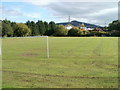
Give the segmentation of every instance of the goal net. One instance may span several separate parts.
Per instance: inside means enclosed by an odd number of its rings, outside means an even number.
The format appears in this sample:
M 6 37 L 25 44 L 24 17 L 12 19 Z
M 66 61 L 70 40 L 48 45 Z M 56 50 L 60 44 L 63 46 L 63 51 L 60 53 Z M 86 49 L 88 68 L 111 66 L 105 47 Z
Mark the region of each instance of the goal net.
M 11 59 L 15 59 L 13 58 L 15 57 L 23 59 L 22 58 L 28 59 L 27 58 L 31 59 L 30 58 L 34 59 L 45 58 L 49 58 L 49 47 L 48 36 L 33 36 L 29 37 L 14 37 L 5 39 L 4 41 L 6 40 L 7 43 L 7 39 L 9 41 L 11 41 L 9 45 L 9 47 L 10 47 L 12 48 L 8 50 L 12 51 L 11 54 L 11 55 L 15 55 L 10 57 L 14 57 Z M 9 52 L 6 52 L 6 54 L 9 54 Z M 11 45 L 15 45 L 14 47 Z M 13 52 L 15 51 L 16 53 Z

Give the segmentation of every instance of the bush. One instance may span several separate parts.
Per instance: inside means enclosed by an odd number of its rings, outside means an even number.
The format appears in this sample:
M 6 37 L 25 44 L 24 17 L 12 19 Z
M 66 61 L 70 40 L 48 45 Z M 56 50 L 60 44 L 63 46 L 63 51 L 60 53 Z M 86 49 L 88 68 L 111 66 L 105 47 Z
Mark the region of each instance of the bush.
M 120 31 L 114 30 L 112 31 L 111 32 L 111 36 L 120 36 Z
M 82 31 L 83 33 L 82 37 L 83 36 L 89 36 L 89 33 L 91 32 L 87 31 Z
M 25 36 L 29 36 L 31 34 L 31 30 L 27 27 L 28 26 L 22 23 L 17 23 L 19 24 L 15 24 L 17 25 L 16 28 L 15 32 L 15 36 L 19 36 L 17 37 L 22 36 L 22 37 Z
M 58 25 L 55 30 L 54 33 L 55 36 L 66 36 L 68 34 L 68 30 L 62 25 Z
M 83 35 L 83 32 L 81 31 L 80 30 L 78 27 L 74 27 L 68 31 L 68 36 L 78 36 Z
M 108 32 L 100 31 L 91 31 L 89 34 L 89 36 L 109 36 L 109 33 Z

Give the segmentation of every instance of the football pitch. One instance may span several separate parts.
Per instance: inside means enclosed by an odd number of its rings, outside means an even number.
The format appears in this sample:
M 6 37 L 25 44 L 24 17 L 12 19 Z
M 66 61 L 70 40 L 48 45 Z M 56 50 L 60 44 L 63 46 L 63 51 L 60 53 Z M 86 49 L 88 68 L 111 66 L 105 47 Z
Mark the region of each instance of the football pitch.
M 50 57 L 48 58 L 47 59 L 46 38 L 42 37 L 37 37 L 35 38 L 3 38 L 2 41 L 2 62 L 3 70 L 2 68 L 3 74 L 3 88 L 117 88 L 118 86 L 118 38 L 116 37 L 49 37 L 49 53 Z

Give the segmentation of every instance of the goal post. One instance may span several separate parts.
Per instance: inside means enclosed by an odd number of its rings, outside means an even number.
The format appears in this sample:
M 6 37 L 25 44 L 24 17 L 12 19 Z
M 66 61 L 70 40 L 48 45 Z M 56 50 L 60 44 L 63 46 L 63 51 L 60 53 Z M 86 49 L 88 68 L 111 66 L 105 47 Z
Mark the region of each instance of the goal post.
M 47 36 L 33 36 L 36 37 L 46 37 L 46 46 L 47 58 L 49 58 L 50 57 L 49 52 L 49 37 Z
M 49 37 L 47 36 L 29 36 L 27 37 L 3 37 L 6 38 L 38 38 L 42 37 L 47 38 L 45 40 L 46 44 L 45 46 L 46 48 L 45 52 L 46 50 L 46 57 L 49 58 L 50 57 L 49 53 L 50 55 L 49 50 Z
M 45 37 L 47 37 L 46 41 L 47 45 L 46 44 L 47 48 L 47 58 L 49 58 L 49 41 L 48 36 Z
M 39 37 L 37 38 L 42 37 L 46 37 L 46 50 L 47 54 L 46 57 L 49 58 L 50 57 L 49 52 L 49 37 L 47 36 L 32 36 L 35 37 Z
M 50 57 L 49 52 L 49 37 L 47 36 L 32 36 L 35 37 L 46 37 L 46 46 L 47 58 L 49 58 Z

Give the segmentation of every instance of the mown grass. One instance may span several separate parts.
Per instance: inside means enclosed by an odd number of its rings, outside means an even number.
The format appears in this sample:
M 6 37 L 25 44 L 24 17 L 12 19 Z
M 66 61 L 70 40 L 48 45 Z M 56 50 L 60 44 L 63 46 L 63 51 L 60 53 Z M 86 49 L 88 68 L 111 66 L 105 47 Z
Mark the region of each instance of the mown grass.
M 20 88 L 24 87 L 31 88 L 106 88 L 117 87 L 118 85 L 117 81 L 118 73 L 118 38 L 112 37 L 91 37 L 87 38 L 83 37 L 51 37 L 49 38 L 50 58 L 46 58 L 46 43 L 45 38 L 11 38 L 3 39 L 2 52 L 3 50 L 3 88 Z

